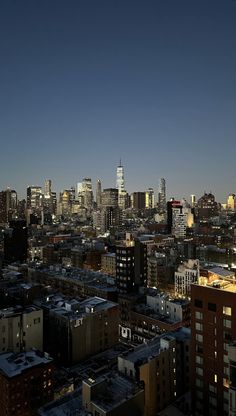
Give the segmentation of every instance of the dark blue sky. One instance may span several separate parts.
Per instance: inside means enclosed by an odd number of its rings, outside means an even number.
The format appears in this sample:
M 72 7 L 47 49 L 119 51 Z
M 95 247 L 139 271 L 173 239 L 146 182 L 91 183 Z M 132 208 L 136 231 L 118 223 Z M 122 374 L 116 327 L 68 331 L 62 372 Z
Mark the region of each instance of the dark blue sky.
M 157 188 L 158 179 L 163 176 L 167 181 L 168 195 L 183 196 L 195 193 L 199 196 L 207 189 L 215 192 L 217 199 L 222 200 L 231 192 L 236 192 L 236 0 L 226 0 L 37 0 L 1 0 L 0 5 L 0 134 L 1 152 L 0 189 L 8 186 L 17 189 L 22 197 L 28 184 L 42 184 L 45 178 L 52 178 L 56 191 L 73 185 L 83 177 L 101 178 L 104 186 L 113 186 L 115 182 L 115 168 L 121 156 L 125 168 L 127 191 L 143 190 L 150 186 Z

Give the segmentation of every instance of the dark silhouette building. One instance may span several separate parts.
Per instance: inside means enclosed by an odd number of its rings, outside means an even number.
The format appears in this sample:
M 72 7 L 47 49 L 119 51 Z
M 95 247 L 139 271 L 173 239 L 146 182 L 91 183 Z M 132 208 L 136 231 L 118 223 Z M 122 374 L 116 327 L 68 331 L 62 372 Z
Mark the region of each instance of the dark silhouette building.
M 145 209 L 145 192 L 134 192 L 133 195 L 133 208 L 136 209 L 140 210 Z
M 22 220 L 12 220 L 9 224 L 9 228 L 4 231 L 4 261 L 8 263 L 12 263 L 17 261 L 22 263 L 26 262 L 27 258 L 28 242 L 28 231 L 26 225 L 26 221 Z
M 218 205 L 216 201 L 215 202 L 215 197 L 212 193 L 206 194 L 208 193 L 204 193 L 204 195 L 198 200 L 197 205 L 197 210 L 196 208 L 198 218 L 201 220 L 205 220 L 209 218 L 218 214 Z

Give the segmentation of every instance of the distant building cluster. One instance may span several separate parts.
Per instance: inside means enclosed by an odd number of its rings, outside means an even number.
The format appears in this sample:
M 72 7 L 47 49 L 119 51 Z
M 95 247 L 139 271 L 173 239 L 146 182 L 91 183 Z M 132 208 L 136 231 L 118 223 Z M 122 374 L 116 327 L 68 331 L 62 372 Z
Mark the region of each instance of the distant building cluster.
M 94 192 L 91 178 L 85 177 L 74 187 L 69 187 L 56 194 L 49 179 L 45 181 L 45 186 L 28 186 L 25 200 L 18 200 L 16 191 L 8 189 L 0 193 L 0 416 L 122 416 L 175 416 L 236 415 L 236 227 L 235 194 L 230 194 L 225 205 L 217 203 L 213 194 L 205 192 L 198 200 L 194 194 L 189 201 L 179 198 L 167 198 L 166 179 L 160 178 L 157 189 L 150 188 L 128 194 L 125 184 L 124 167 L 121 162 L 117 165 L 115 186 L 103 189 L 101 180 L 97 180 Z

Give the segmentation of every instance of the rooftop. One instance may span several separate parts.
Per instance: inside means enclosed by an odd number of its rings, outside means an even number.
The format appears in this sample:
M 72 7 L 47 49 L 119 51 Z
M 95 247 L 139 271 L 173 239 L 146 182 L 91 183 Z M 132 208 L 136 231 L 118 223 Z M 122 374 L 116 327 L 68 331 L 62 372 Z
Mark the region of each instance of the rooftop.
M 75 268 L 64 268 L 59 265 L 46 267 L 41 265 L 36 268 L 34 264 L 33 267 L 31 265 L 31 269 L 37 271 L 35 272 L 41 273 L 46 275 L 46 277 L 51 277 L 55 279 L 60 280 L 71 282 L 74 284 L 91 286 L 111 292 L 115 292 L 116 288 L 114 280 L 111 276 L 98 272 L 91 270 Z
M 180 329 L 166 333 L 163 335 L 157 336 L 152 339 L 146 343 L 144 343 L 137 347 L 131 352 L 123 354 L 123 358 L 128 361 L 135 363 L 138 361 L 141 363 L 145 363 L 150 359 L 155 357 L 159 355 L 162 349 L 161 344 L 161 340 L 170 341 L 176 340 L 179 341 L 189 341 L 191 332 L 189 328 L 182 327 Z
M 15 376 L 19 375 L 30 368 L 41 365 L 48 364 L 52 362 L 52 358 L 45 354 L 35 350 L 30 350 L 32 351 L 21 353 L 17 353 L 17 354 L 9 352 L 3 353 L 0 354 L 0 373 L 1 373 L 9 378 L 15 377 Z
M 208 270 L 209 272 L 217 275 L 223 278 L 231 278 L 235 276 L 235 273 L 231 271 L 225 269 L 221 267 L 213 267 Z
M 104 389 L 99 390 L 98 392 L 94 394 L 95 398 L 91 401 L 100 408 L 107 412 L 117 407 L 122 403 L 136 395 L 143 390 L 136 384 L 130 380 L 116 373 L 112 373 L 107 376 L 102 376 L 95 380 L 89 379 L 83 382 L 91 386 L 100 384 L 104 386 Z
M 51 402 L 45 405 L 38 410 L 38 414 L 41 416 L 69 416 L 73 415 L 78 414 L 81 416 L 89 416 L 89 412 L 83 409 L 82 406 L 82 396 L 81 389 L 79 389 L 70 394 L 68 394 L 57 400 Z
M 117 306 L 117 304 L 108 300 L 98 297 L 92 297 L 82 301 L 79 299 L 74 299 L 70 300 L 63 296 L 54 296 L 52 297 L 47 297 L 45 301 L 41 302 L 39 301 L 36 303 L 43 306 L 41 307 L 48 309 L 54 313 L 65 317 L 69 319 L 78 319 L 83 316 L 87 314 L 99 312 L 104 311 Z
M 40 308 L 34 305 L 23 307 L 19 305 L 18 306 L 6 308 L 0 310 L 0 319 L 6 318 L 11 316 L 15 316 L 23 314 L 25 314 L 40 310 Z

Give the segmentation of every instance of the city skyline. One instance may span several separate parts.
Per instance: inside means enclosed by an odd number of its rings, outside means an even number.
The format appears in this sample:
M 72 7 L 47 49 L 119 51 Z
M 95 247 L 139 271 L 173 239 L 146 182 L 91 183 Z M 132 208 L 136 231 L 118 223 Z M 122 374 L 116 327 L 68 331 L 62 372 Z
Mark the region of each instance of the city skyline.
M 167 196 L 188 197 L 193 193 L 200 197 L 204 192 L 212 190 L 218 201 L 224 202 L 231 192 L 236 192 L 234 163 L 236 126 L 235 121 L 236 95 L 235 75 L 236 71 L 235 43 L 236 35 L 236 3 L 231 0 L 206 1 L 190 2 L 186 0 L 158 2 L 150 1 L 123 2 L 116 3 L 101 0 L 84 2 L 71 1 L 69 6 L 63 1 L 41 1 L 38 5 L 25 1 L 18 3 L 3 2 L 0 6 L 0 51 L 2 59 L 0 71 L 0 102 L 1 120 L 0 133 L 2 150 L 0 189 L 4 189 L 9 186 L 24 197 L 27 185 L 43 184 L 46 177 L 52 179 L 56 192 L 73 185 L 87 175 L 92 178 L 93 184 L 100 178 L 104 187 L 115 186 L 115 169 L 121 155 L 125 170 L 126 187 L 128 192 L 145 190 L 150 186 L 156 189 L 159 178 L 164 177 L 167 181 Z
M 233 192 L 229 192 L 223 200 L 217 199 L 217 195 L 210 189 L 202 189 L 202 192 L 198 194 L 181 195 L 177 195 L 176 193 L 171 194 L 168 185 L 169 185 L 168 180 L 166 182 L 166 178 L 158 178 L 155 184 L 152 186 L 147 185 L 145 188 L 140 188 L 128 190 L 126 192 L 131 195 L 135 192 L 144 192 L 148 193 L 151 188 L 154 192 L 155 205 L 160 202 L 158 202 L 160 191 L 160 180 L 164 180 L 167 184 L 166 189 L 166 201 L 171 200 L 172 197 L 178 200 L 186 199 L 191 205 L 192 202 L 192 197 L 196 197 L 196 201 L 201 198 L 205 194 L 212 194 L 216 197 L 216 201 L 220 203 L 225 204 L 230 196 L 235 194 Z M 1 189 L 3 191 L 8 190 L 6 189 L 14 190 L 17 194 L 19 200 L 27 199 L 27 188 L 36 187 L 42 188 L 42 194 L 45 194 L 45 190 L 46 182 L 51 181 L 51 191 L 57 194 L 57 199 L 59 198 L 59 194 L 66 190 L 74 189 L 77 196 L 78 192 L 78 187 L 86 177 L 84 176 L 79 177 L 79 181 L 69 184 L 63 188 L 63 187 L 56 188 L 54 185 L 54 181 L 50 178 L 42 178 L 42 180 L 35 183 L 28 184 L 23 188 L 23 193 L 19 192 L 19 190 L 11 186 L 7 186 Z M 96 190 L 97 182 L 100 182 L 101 189 L 109 189 L 111 188 L 116 189 L 116 182 L 117 178 L 115 176 L 114 182 L 109 184 L 106 180 L 107 184 L 106 187 L 102 178 L 92 178 L 88 176 L 91 180 L 93 196 L 96 201 Z M 126 169 L 122 164 L 122 168 Z M 117 167 L 121 167 L 118 164 Z

